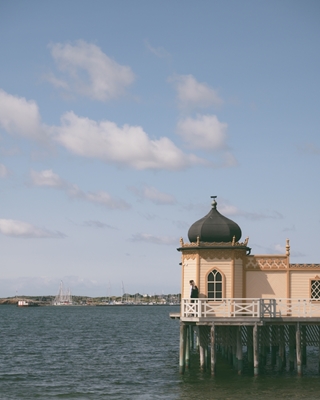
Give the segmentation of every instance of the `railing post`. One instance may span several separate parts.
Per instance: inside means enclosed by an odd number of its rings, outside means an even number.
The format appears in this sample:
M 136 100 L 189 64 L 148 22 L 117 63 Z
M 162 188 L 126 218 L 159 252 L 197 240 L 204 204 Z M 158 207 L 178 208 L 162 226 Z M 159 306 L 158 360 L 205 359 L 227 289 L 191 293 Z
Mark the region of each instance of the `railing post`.
M 257 302 L 257 317 L 264 317 L 263 308 L 263 299 L 258 299 Z

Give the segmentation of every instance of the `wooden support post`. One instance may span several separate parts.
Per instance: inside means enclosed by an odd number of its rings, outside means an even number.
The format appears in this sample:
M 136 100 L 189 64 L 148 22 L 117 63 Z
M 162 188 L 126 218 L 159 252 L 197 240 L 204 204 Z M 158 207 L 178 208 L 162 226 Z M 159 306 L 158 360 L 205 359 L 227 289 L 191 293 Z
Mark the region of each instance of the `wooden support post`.
M 318 347 L 318 370 L 320 374 L 320 325 L 317 326 L 318 330 L 318 338 L 319 342 Z
M 300 377 L 302 374 L 302 369 L 301 350 L 301 337 L 300 322 L 296 323 L 296 356 L 297 372 Z
M 253 328 L 253 344 L 254 362 L 254 376 L 258 376 L 259 372 L 259 346 L 258 339 L 259 341 L 258 334 L 258 326 L 255 322 L 255 324 Z
M 230 344 L 228 347 L 228 360 L 230 365 L 232 366 L 233 364 L 233 354 L 232 347 Z
M 271 364 L 273 367 L 276 363 L 277 356 L 278 346 L 272 346 L 271 351 Z
M 289 370 L 292 371 L 294 370 L 295 352 L 295 327 L 292 325 L 290 325 L 289 328 Z
M 192 324 L 190 327 L 190 347 L 193 351 L 194 347 L 194 330 Z
M 237 327 L 232 327 L 232 345 L 233 363 L 233 369 L 234 367 L 237 371 L 238 364 L 237 359 Z
M 205 370 L 209 369 L 208 368 L 209 362 L 210 362 L 209 358 L 210 358 L 209 352 L 208 345 L 205 345 L 204 350 L 205 348 Z
M 200 326 L 196 327 L 196 347 L 197 351 L 199 351 L 199 347 L 200 339 L 199 341 L 200 333 L 199 327 Z
M 214 376 L 215 374 L 216 355 L 215 334 L 215 327 L 214 323 L 212 323 L 211 330 L 211 375 Z
M 203 336 L 202 327 L 199 326 L 199 346 L 200 364 L 200 370 L 204 371 L 205 369 L 206 362 L 205 357 L 205 344 L 203 338 Z
M 279 329 L 279 347 L 278 366 L 280 372 L 285 366 L 285 345 L 284 330 L 284 326 L 280 326 Z
M 187 325 L 186 328 L 186 338 L 185 355 L 185 368 L 188 369 L 189 369 L 190 365 L 190 332 L 192 327 L 189 325 Z
M 251 369 L 253 366 L 253 329 L 251 326 L 247 326 L 247 354 L 248 364 Z
M 277 331 L 278 327 L 273 325 L 272 324 L 271 331 L 271 365 L 274 366 L 275 366 L 277 357 L 278 346 L 275 345 L 275 343 L 277 336 Z
M 241 327 L 240 325 L 237 329 L 237 367 L 239 376 L 242 372 L 243 368 L 243 353 L 242 344 L 241 331 Z
M 302 365 L 304 365 L 304 367 L 307 363 L 307 350 L 306 352 L 307 346 L 307 337 L 306 330 L 307 328 L 304 324 L 301 328 L 302 338 Z
M 267 363 L 267 346 L 263 345 L 264 346 L 260 346 L 261 350 L 261 363 L 264 367 Z
M 185 358 L 186 338 L 186 326 L 185 324 L 181 322 L 180 325 L 180 342 L 179 361 L 179 373 L 182 374 L 185 372 Z

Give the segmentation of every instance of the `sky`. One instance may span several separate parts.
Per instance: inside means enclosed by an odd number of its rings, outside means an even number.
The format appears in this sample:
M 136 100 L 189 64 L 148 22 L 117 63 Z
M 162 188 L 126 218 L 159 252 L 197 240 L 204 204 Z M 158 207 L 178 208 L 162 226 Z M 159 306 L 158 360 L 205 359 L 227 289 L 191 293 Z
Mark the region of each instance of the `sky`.
M 180 236 L 188 243 L 188 228 L 211 210 L 211 196 L 217 196 L 218 212 L 238 223 L 242 231 L 241 242 L 248 236 L 252 254 L 284 254 L 287 237 L 291 246 L 290 263 L 320 263 L 319 229 L 320 116 L 319 107 L 320 79 L 320 3 L 316 0 L 259 0 L 136 1 L 41 0 L 23 1 L 0 0 L 0 250 L 0 297 L 20 295 L 53 295 L 58 293 L 60 280 L 76 295 L 101 296 L 119 295 L 123 292 L 149 294 L 179 293 L 181 278 L 179 243 Z

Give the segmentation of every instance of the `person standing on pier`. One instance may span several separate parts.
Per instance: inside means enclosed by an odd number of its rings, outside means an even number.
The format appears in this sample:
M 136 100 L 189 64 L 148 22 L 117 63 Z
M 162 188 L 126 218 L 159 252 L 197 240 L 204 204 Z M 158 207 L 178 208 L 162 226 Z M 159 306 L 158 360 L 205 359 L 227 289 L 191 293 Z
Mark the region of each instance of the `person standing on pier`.
M 190 298 L 192 299 L 193 298 L 198 298 L 199 296 L 199 292 L 198 288 L 195 284 L 194 280 L 190 280 L 190 282 L 189 282 L 191 286 Z

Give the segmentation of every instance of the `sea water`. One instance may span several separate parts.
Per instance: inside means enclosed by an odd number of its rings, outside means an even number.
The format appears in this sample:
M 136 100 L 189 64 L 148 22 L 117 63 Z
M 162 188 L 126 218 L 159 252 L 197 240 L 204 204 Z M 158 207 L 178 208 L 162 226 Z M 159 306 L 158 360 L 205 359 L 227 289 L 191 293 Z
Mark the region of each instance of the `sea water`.
M 138 400 L 161 399 L 189 400 L 224 399 L 320 399 L 320 378 L 316 370 L 306 369 L 305 376 L 298 378 L 296 373 L 267 371 L 255 379 L 249 371 L 240 376 L 223 360 L 218 360 L 216 377 L 211 377 L 209 371 L 200 373 L 198 366 L 198 356 L 195 352 L 191 357 L 192 368 L 183 375 L 179 375 L 179 321 L 169 319 L 169 312 L 178 312 L 178 307 L 172 306 L 41 307 L 27 308 L 20 308 L 13 306 L 0 306 L 0 399 L 8 400 L 13 399 L 129 399 Z

